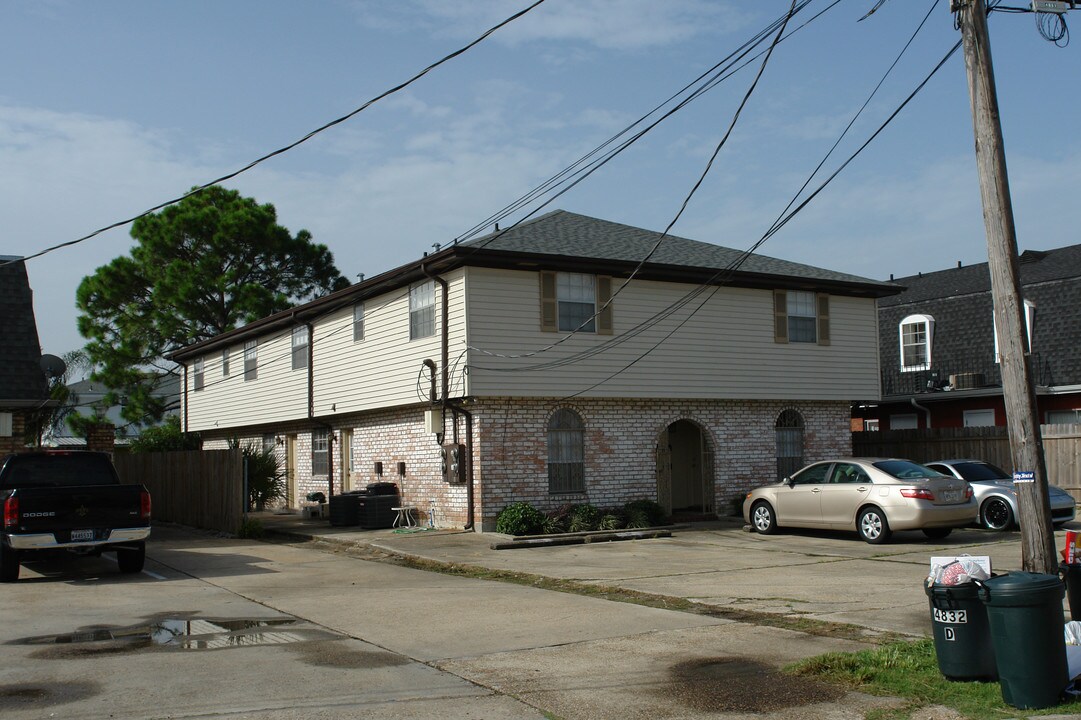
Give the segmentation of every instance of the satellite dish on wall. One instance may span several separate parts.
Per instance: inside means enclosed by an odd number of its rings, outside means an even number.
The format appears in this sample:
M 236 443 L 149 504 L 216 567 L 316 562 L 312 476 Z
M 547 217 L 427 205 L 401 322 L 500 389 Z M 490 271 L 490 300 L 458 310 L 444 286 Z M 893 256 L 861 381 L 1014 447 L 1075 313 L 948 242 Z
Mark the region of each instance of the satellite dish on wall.
M 66 364 L 63 359 L 57 356 L 49 354 L 43 354 L 40 359 L 39 364 L 46 375 L 51 378 L 60 378 L 66 371 Z

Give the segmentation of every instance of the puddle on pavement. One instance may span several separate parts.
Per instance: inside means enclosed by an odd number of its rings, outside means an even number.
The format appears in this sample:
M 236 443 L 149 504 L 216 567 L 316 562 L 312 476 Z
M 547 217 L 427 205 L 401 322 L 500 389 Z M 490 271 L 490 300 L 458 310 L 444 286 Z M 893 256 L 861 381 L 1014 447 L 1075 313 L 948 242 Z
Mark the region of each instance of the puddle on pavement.
M 72 702 L 89 698 L 99 693 L 99 688 L 95 683 L 79 682 L 50 682 L 46 688 L 27 684 L 0 685 L 0 711 L 9 711 L 31 709 Z
M 675 700 L 695 710 L 707 712 L 768 712 L 787 708 L 837 700 L 847 694 L 843 688 L 809 679 L 786 675 L 765 664 L 737 658 L 714 658 L 686 661 L 670 668 L 670 682 L 655 692 L 671 700 Z
M 67 657 L 117 653 L 143 649 L 212 650 L 239 647 L 282 645 L 332 638 L 331 633 L 308 627 L 296 627 L 300 621 L 291 617 L 253 619 L 208 619 L 193 617 L 163 617 L 145 623 L 122 628 L 104 627 L 85 628 L 71 633 L 33 637 L 15 641 L 11 644 L 45 646 L 35 657 Z

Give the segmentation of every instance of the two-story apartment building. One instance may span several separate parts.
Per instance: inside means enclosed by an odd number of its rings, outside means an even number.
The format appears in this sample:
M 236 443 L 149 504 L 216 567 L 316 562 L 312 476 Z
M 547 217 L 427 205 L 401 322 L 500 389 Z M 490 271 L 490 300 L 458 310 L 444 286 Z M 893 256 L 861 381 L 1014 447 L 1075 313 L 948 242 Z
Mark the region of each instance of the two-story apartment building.
M 0 255 L 0 454 L 24 450 L 27 446 L 27 427 L 29 418 L 50 403 L 47 379 L 40 363 L 41 354 L 33 306 L 33 299 L 24 262 L 18 257 Z
M 289 472 L 291 506 L 310 491 L 339 492 L 376 480 L 395 481 L 405 501 L 432 515 L 436 526 L 492 527 L 497 513 L 511 501 L 526 500 L 543 509 L 586 501 L 603 508 L 639 498 L 655 499 L 672 512 L 728 512 L 745 491 L 820 457 L 850 453 L 850 401 L 879 396 L 876 299 L 899 290 L 886 283 L 757 255 L 556 210 L 515 227 L 442 250 L 324 297 L 176 352 L 170 358 L 183 365 L 183 427 L 201 433 L 206 447 L 222 447 L 233 438 L 277 448 Z M 445 446 L 464 452 L 460 476 L 444 483 Z
M 872 430 L 1006 425 L 989 272 L 987 262 L 896 279 L 907 290 L 879 301 L 879 335 L 882 369 L 882 403 L 857 409 L 855 414 Z M 1026 330 L 1040 423 L 1080 423 L 1081 415 L 1081 244 L 1045 251 L 1026 250 L 1019 258 L 1021 289 L 1025 308 Z

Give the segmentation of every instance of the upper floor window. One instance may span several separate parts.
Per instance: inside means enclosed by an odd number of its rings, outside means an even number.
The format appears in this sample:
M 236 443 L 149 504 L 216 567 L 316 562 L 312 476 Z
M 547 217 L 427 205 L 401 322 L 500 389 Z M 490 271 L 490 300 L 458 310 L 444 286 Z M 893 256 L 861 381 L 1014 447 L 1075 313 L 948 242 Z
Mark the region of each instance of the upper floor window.
M 775 341 L 780 343 L 797 342 L 830 345 L 829 302 L 829 295 L 807 291 L 774 290 L 774 319 Z
M 583 332 L 602 334 L 612 334 L 613 328 L 611 301 L 611 277 L 577 273 L 553 272 L 540 272 L 541 292 L 541 327 L 542 331 Z
M 354 342 L 360 341 L 364 339 L 364 307 L 363 303 L 358 303 L 353 306 L 353 338 Z
M 292 331 L 292 370 L 300 369 L 308 367 L 308 360 L 310 335 L 308 326 L 305 325 L 296 327 Z
M 549 493 L 579 493 L 585 491 L 584 472 L 584 424 L 580 416 L 574 410 L 562 408 L 555 411 L 549 420 L 547 435 Z
M 222 374 L 223 377 L 228 377 L 230 373 L 230 366 L 229 368 L 230 356 L 229 349 L 227 348 L 222 350 L 221 358 Z
M 251 381 L 257 379 L 257 369 L 258 365 L 257 356 L 258 340 L 252 340 L 245 343 L 243 355 L 244 359 L 244 381 Z
M 409 291 L 409 327 L 411 340 L 429 337 L 435 334 L 435 298 L 434 281 L 430 281 L 414 286 Z
M 197 358 L 194 362 L 193 374 L 194 372 L 193 387 L 194 391 L 202 391 L 204 388 L 205 379 L 204 358 Z
M 1034 325 L 1035 303 L 1026 299 L 1024 303 L 1025 333 L 1025 343 L 1024 352 L 1027 353 L 1031 352 L 1032 344 L 1032 334 Z M 994 348 L 995 362 L 999 363 L 1001 360 L 999 348 L 999 342 L 997 330 L 997 322 L 993 317 Z
M 916 314 L 905 317 L 901 322 L 899 327 L 901 370 L 904 372 L 930 369 L 931 364 L 931 355 L 935 321 L 931 315 Z

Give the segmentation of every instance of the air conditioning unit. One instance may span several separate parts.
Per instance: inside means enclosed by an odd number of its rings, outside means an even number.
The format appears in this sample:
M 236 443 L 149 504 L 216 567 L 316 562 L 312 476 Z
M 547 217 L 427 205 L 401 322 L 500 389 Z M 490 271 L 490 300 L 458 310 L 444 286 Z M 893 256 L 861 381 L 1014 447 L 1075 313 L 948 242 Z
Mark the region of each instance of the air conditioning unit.
M 949 376 L 950 384 L 954 390 L 965 390 L 983 387 L 984 383 L 983 374 L 975 372 L 952 374 Z

